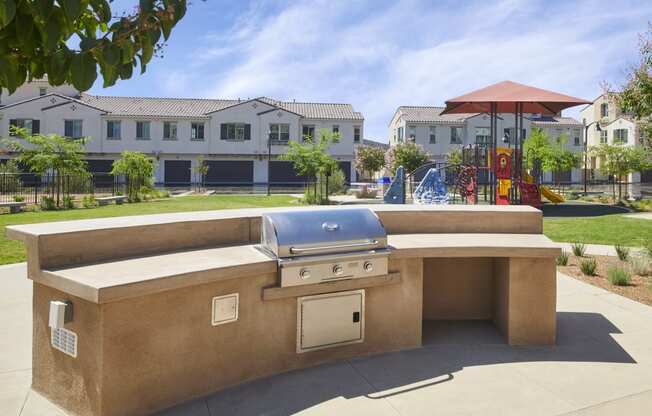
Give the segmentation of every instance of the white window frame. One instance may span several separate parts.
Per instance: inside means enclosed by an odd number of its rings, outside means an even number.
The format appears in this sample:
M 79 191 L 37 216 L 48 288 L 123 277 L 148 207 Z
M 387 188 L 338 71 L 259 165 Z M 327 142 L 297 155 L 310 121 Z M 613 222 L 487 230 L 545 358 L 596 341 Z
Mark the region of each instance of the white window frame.
M 83 137 L 83 120 L 79 119 L 64 119 L 64 136 L 65 134 L 65 125 L 68 121 L 72 123 L 73 136 L 65 136 L 74 139 L 79 139 Z M 79 135 L 75 135 L 74 133 L 76 129 L 76 126 L 80 127 L 79 128 Z
M 141 121 L 136 121 L 136 140 L 151 140 L 151 122 L 146 120 L 139 120 Z M 138 125 L 141 124 L 141 130 L 142 136 L 138 136 Z M 145 130 L 146 130 L 146 134 L 145 135 Z M 146 125 L 146 129 L 145 128 Z
M 204 141 L 205 139 L 206 131 L 206 127 L 204 122 L 191 122 L 191 131 L 190 140 L 193 141 Z M 200 130 L 199 126 L 202 126 L 201 131 L 202 133 L 200 138 L 199 135 Z
M 43 96 L 47 95 L 47 87 L 39 87 L 39 96 Z
M 612 135 L 613 133 L 613 144 L 627 144 L 628 142 L 628 129 L 622 128 L 620 129 L 614 129 Z M 623 135 L 620 133 L 624 133 L 624 137 L 623 139 Z
M 285 143 L 289 142 L 289 137 L 290 125 L 286 123 L 270 123 L 269 128 L 269 138 L 272 142 Z
M 410 140 L 415 141 L 416 141 L 416 137 L 417 127 L 416 125 L 409 125 L 408 128 L 408 132 L 407 136 Z
M 430 125 L 429 128 L 429 143 L 431 144 L 435 144 L 437 143 L 436 138 L 436 130 L 437 130 L 435 125 Z
M 354 135 L 353 139 L 354 143 L 360 143 L 362 139 L 362 127 L 359 125 L 355 125 L 354 128 Z
M 604 102 L 600 104 L 600 118 L 609 117 L 609 106 L 607 102 Z M 604 108 L 604 112 L 603 110 Z
M 463 127 L 457 126 L 453 126 L 451 127 L 450 128 L 450 143 L 453 144 L 463 144 Z
M 106 139 L 109 140 L 121 140 L 121 120 L 107 120 Z M 113 133 L 115 133 L 115 125 L 116 123 L 118 127 L 117 130 L 117 135 L 113 135 Z M 111 130 L 112 131 L 112 135 L 109 135 L 109 125 L 113 126 Z
M 305 129 L 307 129 L 310 131 L 312 131 L 311 139 L 314 141 L 317 139 L 314 137 L 316 133 L 316 130 L 315 125 L 302 125 L 302 129 L 301 140 L 304 141 L 306 140 L 306 136 L 309 135 L 305 133 Z
M 475 127 L 475 143 L 478 144 L 489 144 L 491 141 L 491 131 L 490 127 Z M 478 140 L 478 139 L 480 137 L 484 139 Z M 479 134 L 482 133 L 484 134 Z
M 608 130 L 602 130 L 601 129 L 600 134 L 599 142 L 602 144 L 608 143 Z

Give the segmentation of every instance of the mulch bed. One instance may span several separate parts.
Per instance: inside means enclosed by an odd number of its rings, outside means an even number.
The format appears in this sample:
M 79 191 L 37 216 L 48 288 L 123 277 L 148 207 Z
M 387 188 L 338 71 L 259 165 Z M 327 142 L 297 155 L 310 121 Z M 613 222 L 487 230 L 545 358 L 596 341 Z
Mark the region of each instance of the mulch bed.
M 652 306 L 652 276 L 643 276 L 632 274 L 629 286 L 617 286 L 612 284 L 607 278 L 607 271 L 610 266 L 628 267 L 628 263 L 620 260 L 616 257 L 608 256 L 586 256 L 595 258 L 598 264 L 596 276 L 588 276 L 583 274 L 579 267 L 581 258 L 570 255 L 567 266 L 558 266 L 558 270 L 563 273 L 579 280 L 593 285 L 642 303 Z

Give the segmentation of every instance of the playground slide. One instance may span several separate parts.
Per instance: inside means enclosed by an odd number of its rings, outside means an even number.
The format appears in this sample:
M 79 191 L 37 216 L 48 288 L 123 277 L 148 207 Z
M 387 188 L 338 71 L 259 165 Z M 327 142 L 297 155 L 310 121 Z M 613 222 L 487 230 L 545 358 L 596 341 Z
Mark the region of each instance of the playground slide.
M 554 192 L 548 188 L 542 185 L 539 186 L 539 187 L 541 195 L 543 196 L 551 202 L 556 204 L 565 201 L 563 197 L 560 195 Z

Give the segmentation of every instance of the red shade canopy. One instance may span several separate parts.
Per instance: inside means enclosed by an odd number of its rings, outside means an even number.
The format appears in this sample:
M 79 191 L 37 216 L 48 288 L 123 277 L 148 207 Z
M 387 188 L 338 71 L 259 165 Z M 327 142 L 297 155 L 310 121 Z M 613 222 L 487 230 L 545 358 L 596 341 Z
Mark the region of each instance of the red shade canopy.
M 446 109 L 440 114 L 471 113 L 477 113 L 490 112 L 490 103 L 497 103 L 497 113 L 508 113 L 515 112 L 515 103 L 523 103 L 523 113 L 538 113 L 550 115 L 554 115 L 567 108 L 584 104 L 591 104 L 590 101 L 509 81 L 503 81 L 446 101 Z

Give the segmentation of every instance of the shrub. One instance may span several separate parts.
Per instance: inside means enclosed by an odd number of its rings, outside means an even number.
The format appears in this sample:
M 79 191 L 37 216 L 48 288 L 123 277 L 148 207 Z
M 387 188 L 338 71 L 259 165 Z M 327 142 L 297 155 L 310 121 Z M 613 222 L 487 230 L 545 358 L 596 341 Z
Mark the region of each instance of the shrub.
M 582 273 L 588 276 L 596 276 L 597 274 L 597 261 L 593 258 L 585 258 L 587 259 L 582 259 L 580 263 L 580 269 Z
M 621 261 L 625 261 L 629 258 L 630 250 L 629 248 L 618 244 L 614 246 L 614 247 L 618 257 Z
M 649 258 L 652 258 L 652 241 L 648 242 L 646 242 L 643 247 L 644 251 L 645 255 L 646 253 Z
M 41 198 L 40 205 L 41 209 L 47 211 L 55 210 L 56 209 L 56 205 L 53 197 L 48 196 L 44 196 Z
M 572 251 L 575 256 L 580 257 L 584 257 L 586 252 L 586 245 L 583 243 L 576 242 L 572 244 Z
M 93 208 L 97 206 L 97 203 L 94 197 L 94 195 L 85 195 L 82 199 L 82 206 L 85 208 Z
M 328 195 L 341 195 L 346 193 L 346 178 L 344 174 L 341 169 L 336 169 L 330 176 L 328 179 Z
M 74 200 L 71 196 L 67 195 L 64 195 L 62 199 L 63 207 L 65 209 L 75 209 Z
M 629 261 L 632 272 L 637 275 L 642 276 L 649 276 L 652 272 L 652 261 L 644 254 L 637 254 L 630 257 Z
M 625 286 L 630 284 L 631 278 L 630 272 L 624 268 L 612 266 L 608 268 L 607 276 L 609 281 L 614 285 L 621 286 Z
M 557 265 L 562 266 L 566 266 L 568 263 L 569 257 L 569 253 L 565 251 L 561 251 L 563 252 L 557 257 Z
M 15 195 L 13 198 L 14 202 L 23 202 L 25 201 L 25 197 L 21 195 Z

